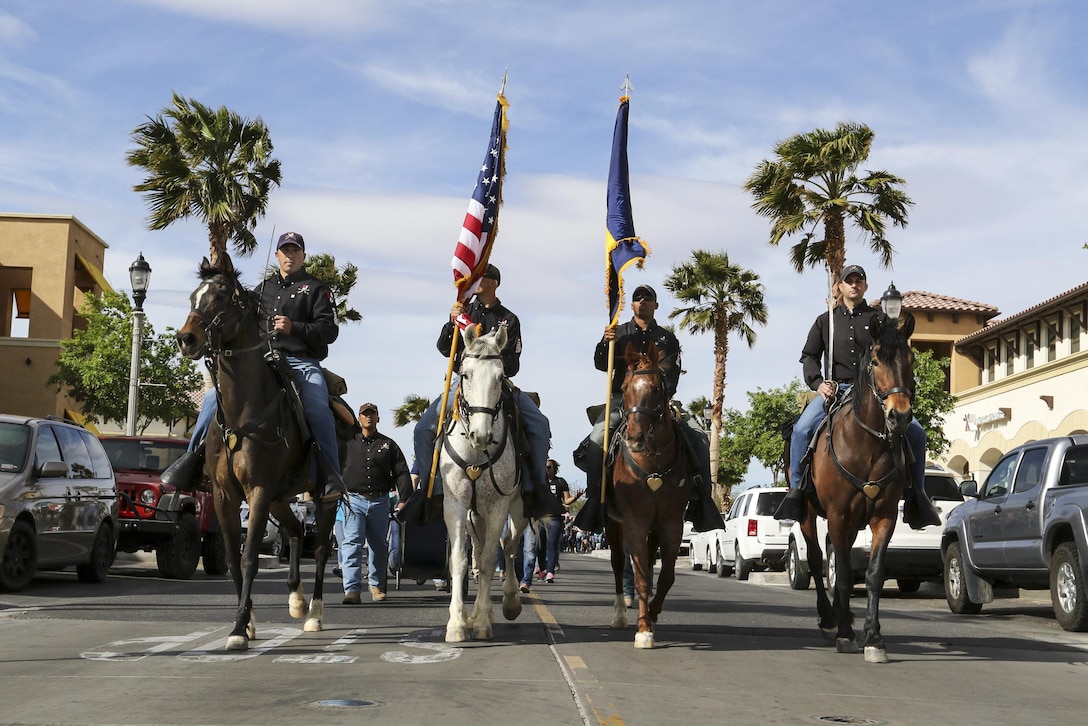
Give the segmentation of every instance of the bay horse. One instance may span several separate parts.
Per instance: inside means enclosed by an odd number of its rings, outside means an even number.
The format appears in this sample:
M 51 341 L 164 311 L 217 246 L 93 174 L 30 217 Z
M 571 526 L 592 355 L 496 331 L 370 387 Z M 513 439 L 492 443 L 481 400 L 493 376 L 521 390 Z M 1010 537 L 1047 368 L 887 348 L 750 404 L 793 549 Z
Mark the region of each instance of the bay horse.
M 616 452 L 611 466 L 613 495 L 607 508 L 606 533 L 610 548 L 616 595 L 612 628 L 624 628 L 628 625 L 622 583 L 626 548 L 631 555 L 639 604 L 639 613 L 634 643 L 636 649 L 654 648 L 654 628 L 666 597 L 675 580 L 675 565 L 682 539 L 684 514 L 693 484 L 680 452 L 682 435 L 670 411 L 663 369 L 658 366 L 660 354 L 656 345 L 650 344 L 646 353 L 639 353 L 629 344 L 625 352 L 627 371 L 622 386 L 622 421 L 616 432 L 616 442 L 609 448 Z M 653 585 L 653 565 L 660 548 L 661 568 L 655 593 Z
M 812 455 L 811 469 L 814 492 L 809 492 L 807 516 L 799 525 L 807 545 L 807 561 L 814 576 L 820 629 L 827 638 L 834 637 L 838 653 L 857 653 L 850 598 L 854 583 L 851 550 L 859 531 L 868 525 L 871 531 L 871 551 L 865 577 L 867 603 L 863 645 L 865 662 L 883 663 L 888 661 L 879 621 L 879 602 L 885 579 L 885 554 L 897 521 L 898 506 L 909 478 L 910 449 L 905 435 L 913 417 L 912 404 L 915 392 L 914 355 L 908 342 L 914 328 L 914 318 L 909 312 L 894 322 L 874 316 L 869 326 L 873 344 L 862 354 L 848 400 L 833 412 Z M 823 578 L 823 556 L 816 534 L 816 516 L 825 516 L 835 569 L 833 602 L 829 602 Z
M 287 582 L 290 614 L 297 619 L 305 618 L 304 631 L 320 632 L 323 618 L 323 575 L 331 547 L 330 540 L 336 506 L 321 503 L 320 487 L 310 483 L 308 449 L 284 387 L 291 383 L 280 378 L 266 359 L 271 349 L 261 338 L 258 299 L 241 285 L 230 257 L 223 254 L 215 267 L 204 257 L 199 272 L 201 283 L 190 296 L 191 310 L 176 336 L 181 353 L 192 359 L 205 358 L 211 371 L 218 407 L 216 419 L 206 438 L 206 469 L 213 484 L 215 508 L 238 601 L 233 628 L 227 640 L 227 650 L 245 650 L 256 636 L 252 605 L 252 587 L 259 565 L 259 550 L 270 513 L 287 531 L 291 542 Z M 316 572 L 313 598 L 307 607 L 299 574 L 302 526 L 289 508 L 290 499 L 309 491 L 317 503 Z M 243 498 L 249 502 L 250 518 L 243 552 L 241 548 L 240 506 Z
M 502 611 L 506 620 L 514 620 L 521 614 L 522 607 L 515 569 L 515 559 L 521 535 L 527 524 L 517 474 L 517 459 L 509 412 L 502 407 L 504 370 L 501 352 L 507 340 L 506 327 L 481 336 L 476 327 L 470 325 L 462 333 L 464 344 L 454 416 L 441 434 L 439 467 L 443 484 L 443 510 L 450 546 L 451 600 L 445 642 L 460 642 L 468 639 L 469 628 L 474 639 L 489 640 L 493 638 L 493 614 L 490 590 L 499 544 L 503 548 L 505 579 L 503 586 Z M 466 547 L 466 529 L 480 574 L 473 612 L 466 616 L 464 600 L 469 563 Z M 509 515 L 513 522 L 507 536 L 502 536 Z

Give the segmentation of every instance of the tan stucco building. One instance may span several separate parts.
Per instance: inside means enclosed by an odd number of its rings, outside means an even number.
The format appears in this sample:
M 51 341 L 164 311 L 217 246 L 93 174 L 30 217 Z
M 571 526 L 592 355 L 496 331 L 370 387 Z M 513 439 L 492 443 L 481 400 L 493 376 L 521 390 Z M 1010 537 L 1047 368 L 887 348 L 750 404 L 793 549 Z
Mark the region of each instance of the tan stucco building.
M 54 415 L 80 419 L 78 406 L 45 382 L 56 370 L 55 365 L 61 351 L 58 341 L 72 337 L 73 331 L 85 324 L 76 313 L 87 295 L 101 295 L 103 291 L 111 289 L 102 272 L 107 243 L 73 216 L 0 213 L 0 369 L 6 373 L 0 377 L 0 412 L 35 416 Z M 26 337 L 12 337 L 12 320 L 27 320 Z

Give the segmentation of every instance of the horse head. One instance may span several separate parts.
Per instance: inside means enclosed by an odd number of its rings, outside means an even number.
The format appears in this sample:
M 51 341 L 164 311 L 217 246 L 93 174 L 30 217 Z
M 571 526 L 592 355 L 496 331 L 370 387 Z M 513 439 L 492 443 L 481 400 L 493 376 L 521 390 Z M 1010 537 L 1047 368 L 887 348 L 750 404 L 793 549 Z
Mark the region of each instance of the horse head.
M 897 320 L 882 320 L 875 315 L 869 327 L 873 342 L 864 361 L 865 366 L 859 368 L 859 379 L 868 379 L 868 388 L 882 407 L 886 431 L 893 435 L 903 435 L 913 418 L 912 403 L 915 395 L 914 354 L 909 344 L 909 339 L 914 329 L 915 319 L 908 311 Z M 860 395 L 865 396 L 864 383 L 862 388 L 854 386 Z
M 251 304 L 251 294 L 241 286 L 238 275 L 229 256 L 221 255 L 218 267 L 211 264 L 207 257 L 203 258 L 199 271 L 201 283 L 190 295 L 191 309 L 183 325 L 175 335 L 181 354 L 193 359 L 222 351 L 224 346 L 245 333 L 247 319 L 255 320 Z
M 475 449 L 486 450 L 493 440 L 493 427 L 501 409 L 501 397 L 504 368 L 501 352 L 507 341 L 507 329 L 501 326 L 491 333 L 480 335 L 477 327 L 470 325 L 463 332 L 465 347 L 461 360 L 460 377 L 461 405 L 460 414 L 463 418 L 469 442 Z
M 632 345 L 628 345 L 625 352 L 627 372 L 622 385 L 624 415 L 626 419 L 625 439 L 628 449 L 633 453 L 643 452 L 653 439 L 655 427 L 665 415 L 668 403 L 665 388 L 663 371 L 658 365 L 660 353 L 656 345 L 651 343 L 645 353 L 636 352 Z

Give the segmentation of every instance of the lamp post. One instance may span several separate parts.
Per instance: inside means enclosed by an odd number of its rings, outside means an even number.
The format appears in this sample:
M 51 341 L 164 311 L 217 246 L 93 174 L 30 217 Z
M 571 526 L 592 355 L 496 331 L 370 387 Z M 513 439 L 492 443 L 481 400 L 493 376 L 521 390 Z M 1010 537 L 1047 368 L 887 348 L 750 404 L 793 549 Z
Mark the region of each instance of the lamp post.
M 149 284 L 151 269 L 141 253 L 129 268 L 130 281 L 135 308 L 134 312 L 130 376 L 130 383 L 126 432 L 127 436 L 135 436 L 139 393 L 139 374 L 143 333 L 143 320 L 144 316 L 143 305 Z
M 902 295 L 896 288 L 893 281 L 882 295 L 881 300 L 881 308 L 888 317 L 893 320 L 897 320 L 900 316 L 902 311 L 903 301 Z

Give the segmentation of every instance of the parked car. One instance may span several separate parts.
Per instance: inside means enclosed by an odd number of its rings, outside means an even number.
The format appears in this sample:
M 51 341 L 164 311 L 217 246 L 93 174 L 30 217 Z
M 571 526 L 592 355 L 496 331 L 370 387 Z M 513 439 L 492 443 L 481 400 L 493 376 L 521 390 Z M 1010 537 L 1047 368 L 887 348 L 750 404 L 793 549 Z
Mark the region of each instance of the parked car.
M 780 522 L 772 517 L 788 490 L 784 487 L 756 487 L 741 492 L 735 499 L 724 521 L 724 529 L 714 530 L 698 541 L 698 547 L 708 559 L 713 561 L 713 569 L 723 578 L 735 572 L 739 580 L 746 580 L 754 569 L 770 569 L 781 570 L 784 566 L 790 526 L 791 522 Z
M 903 502 L 900 500 L 895 529 L 885 554 L 885 578 L 895 580 L 901 592 L 916 592 L 924 581 L 941 581 L 943 570 L 943 561 L 941 555 L 941 526 L 933 525 L 915 531 L 903 522 Z M 953 511 L 965 501 L 954 473 L 933 464 L 925 470 L 925 486 L 927 494 L 934 503 L 942 522 L 946 521 Z M 792 589 L 808 589 L 812 577 L 807 562 L 807 549 L 798 524 L 794 523 L 791 528 L 787 557 L 787 571 Z M 869 562 L 871 545 L 871 532 L 867 525 L 858 535 L 851 553 L 854 582 L 862 582 Z M 817 539 L 823 546 L 825 573 L 831 588 L 837 576 L 831 545 L 827 536 L 827 521 L 817 517 Z
M 290 553 L 290 544 L 287 532 L 281 528 L 275 518 L 270 515 L 266 527 L 260 550 L 262 554 L 273 555 L 280 559 L 285 559 Z M 301 553 L 312 552 L 316 531 L 315 509 L 312 501 L 301 502 L 297 500 L 289 504 L 296 517 L 303 525 L 303 537 Z M 241 507 L 242 540 L 243 544 L 248 536 L 249 516 L 249 507 L 247 502 L 243 501 Z
M 690 555 L 691 549 L 691 541 L 695 534 L 692 523 L 686 520 L 683 522 L 683 532 L 680 547 L 678 553 L 678 557 L 688 555 Z
M 1085 587 L 1088 571 L 1088 434 L 1037 440 L 1012 449 L 996 463 L 979 491 L 973 481 L 962 485 L 971 498 L 951 515 L 944 528 L 942 542 L 945 570 L 945 591 L 950 611 L 959 614 L 979 613 L 984 603 L 992 602 L 997 588 L 1050 589 L 1053 609 L 1058 623 L 1068 631 L 1088 631 L 1088 601 Z
M 15 591 L 25 588 L 39 570 L 62 570 L 74 565 L 79 581 L 97 583 L 105 580 L 114 559 L 117 534 L 118 505 L 116 481 L 110 462 L 97 438 L 78 424 L 50 417 L 40 418 L 0 414 L 0 590 Z
M 207 491 L 180 492 L 160 480 L 161 473 L 187 450 L 188 440 L 183 438 L 144 436 L 101 436 L 101 441 L 116 473 L 120 502 L 120 532 L 117 547 L 122 552 L 154 551 L 159 572 L 165 577 L 175 579 L 190 579 L 202 557 L 205 572 L 210 575 L 221 575 L 228 572 L 222 538 L 214 511 L 213 495 Z
M 721 539 L 724 534 L 724 529 L 711 530 L 691 534 L 689 561 L 692 570 L 705 570 L 712 573 L 717 573 L 719 577 L 727 577 L 731 571 L 724 564 L 725 559 L 721 552 Z M 722 512 L 723 520 L 728 516 L 728 512 Z

